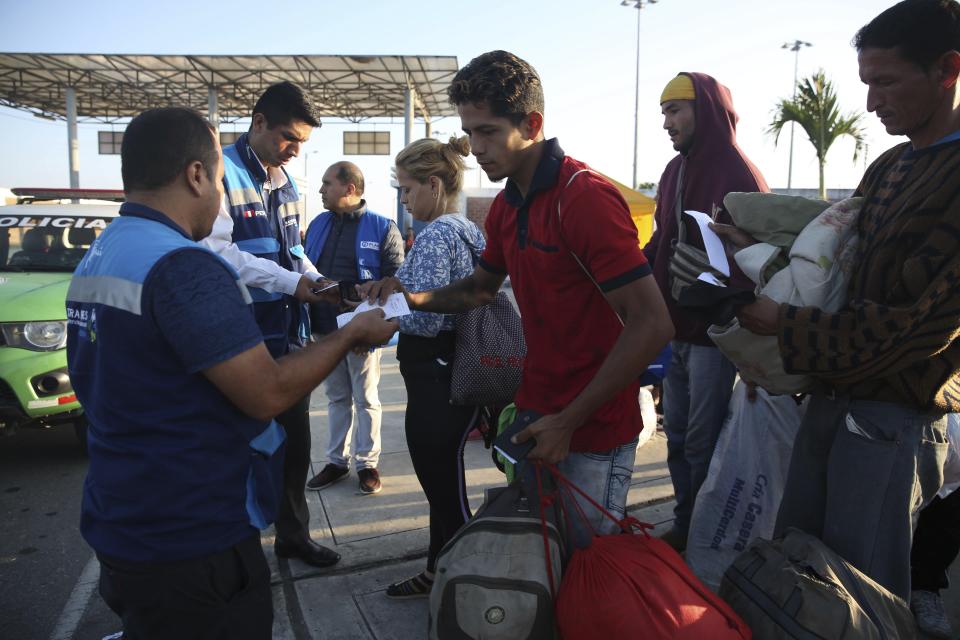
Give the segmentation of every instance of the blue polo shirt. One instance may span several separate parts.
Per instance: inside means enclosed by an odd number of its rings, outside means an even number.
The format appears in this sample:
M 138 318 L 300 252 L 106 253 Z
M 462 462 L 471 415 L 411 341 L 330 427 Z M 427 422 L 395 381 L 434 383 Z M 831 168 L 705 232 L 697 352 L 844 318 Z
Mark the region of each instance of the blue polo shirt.
M 162 212 L 126 202 L 117 218 L 98 238 L 76 270 L 67 298 L 68 326 L 68 363 L 71 380 L 88 419 L 89 470 L 84 486 L 81 533 L 98 553 L 127 561 L 151 563 L 190 559 L 223 550 L 250 536 L 272 519 L 278 493 L 283 435 L 275 423 L 258 422 L 242 413 L 201 372 L 263 342 L 249 298 L 235 271 L 219 257 L 194 242 Z

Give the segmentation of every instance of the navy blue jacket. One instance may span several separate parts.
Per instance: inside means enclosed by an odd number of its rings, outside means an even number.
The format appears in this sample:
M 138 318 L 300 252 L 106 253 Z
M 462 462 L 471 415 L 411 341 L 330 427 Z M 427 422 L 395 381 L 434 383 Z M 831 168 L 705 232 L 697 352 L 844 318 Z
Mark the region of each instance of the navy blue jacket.
M 199 371 L 190 371 L 161 330 L 151 302 L 154 282 L 165 260 L 182 252 L 207 252 L 161 213 L 138 205 L 124 204 L 120 216 L 97 238 L 76 270 L 67 295 L 68 364 L 71 381 L 88 419 L 89 470 L 84 486 L 81 532 L 92 548 L 103 555 L 133 562 L 156 563 L 200 557 L 226 549 L 269 525 L 275 516 L 281 483 L 284 433 L 275 422 L 260 422 L 242 413 Z M 248 314 L 251 300 L 233 268 L 211 254 L 210 268 L 225 268 L 224 280 L 234 279 L 246 303 Z M 231 321 L 249 326 L 239 350 L 260 343 L 249 316 Z

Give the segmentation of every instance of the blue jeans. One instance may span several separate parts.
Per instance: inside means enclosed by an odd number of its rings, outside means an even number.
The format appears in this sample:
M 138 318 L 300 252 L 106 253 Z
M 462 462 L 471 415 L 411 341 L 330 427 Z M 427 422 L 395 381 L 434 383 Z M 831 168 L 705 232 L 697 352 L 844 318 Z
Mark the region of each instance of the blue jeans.
M 635 437 L 632 441 L 607 451 L 570 453 L 565 459 L 556 465 L 558 470 L 572 483 L 583 491 L 619 520 L 625 516 L 626 500 L 631 481 L 638 441 Z M 578 515 L 576 509 L 563 491 L 566 512 L 569 516 L 568 529 L 569 554 L 573 548 L 588 547 L 593 534 L 610 535 L 619 531 L 618 526 L 577 493 L 572 493 L 586 518 L 586 522 Z M 526 465 L 522 472 L 525 484 L 536 487 L 536 480 L 532 473 L 533 465 Z
M 797 528 L 817 537 L 849 562 L 894 593 L 906 599 L 910 596 L 910 556 L 912 537 L 912 514 L 933 498 L 943 482 L 943 468 L 948 448 L 945 416 L 891 403 L 813 395 L 798 432 L 774 534 L 780 537 L 788 527 Z
M 705 479 L 720 431 L 728 409 L 736 374 L 735 366 L 715 347 L 700 346 L 674 340 L 671 344 L 673 352 L 671 364 L 663 383 L 664 430 L 668 441 L 668 465 L 676 499 L 674 526 L 685 534 L 688 530 L 696 496 Z

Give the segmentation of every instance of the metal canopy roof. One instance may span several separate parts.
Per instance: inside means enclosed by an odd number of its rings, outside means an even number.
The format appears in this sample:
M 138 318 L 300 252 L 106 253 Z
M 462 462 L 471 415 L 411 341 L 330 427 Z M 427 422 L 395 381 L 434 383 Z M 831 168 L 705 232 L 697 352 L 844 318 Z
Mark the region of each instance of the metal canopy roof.
M 296 82 L 308 92 L 321 114 L 359 121 L 369 117 L 403 117 L 406 88 L 413 87 L 417 110 L 426 118 L 456 114 L 447 102 L 446 89 L 458 69 L 456 56 L 219 55 L 135 55 L 0 53 L 0 105 L 61 119 L 66 119 L 66 87 L 76 89 L 78 119 L 105 122 L 131 117 L 148 108 L 174 105 L 189 106 L 206 113 L 209 87 L 216 87 L 220 119 L 226 121 L 249 117 L 254 102 L 268 85 L 284 80 Z

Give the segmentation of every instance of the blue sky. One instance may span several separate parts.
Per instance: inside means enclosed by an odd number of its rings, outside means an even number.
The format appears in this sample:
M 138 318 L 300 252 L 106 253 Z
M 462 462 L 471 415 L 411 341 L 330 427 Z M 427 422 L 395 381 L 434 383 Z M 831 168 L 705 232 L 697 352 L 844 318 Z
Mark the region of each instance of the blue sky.
M 636 11 L 613 0 L 466 0 L 393 2 L 385 0 L 290 2 L 147 2 L 61 1 L 16 2 L 0 0 L 3 36 L 0 50 L 21 52 L 201 54 L 389 54 L 456 55 L 461 66 L 483 51 L 506 48 L 536 66 L 546 87 L 546 135 L 558 137 L 566 152 L 623 182 L 631 181 L 636 47 Z M 800 77 L 823 67 L 835 84 L 843 111 L 865 111 L 866 88 L 858 80 L 856 54 L 849 43 L 857 29 L 891 4 L 893 0 L 662 0 L 644 9 L 641 16 L 640 125 L 640 181 L 657 181 L 672 152 L 659 111 L 658 98 L 664 84 L 679 71 L 703 71 L 730 87 L 740 118 L 738 141 L 773 186 L 786 186 L 789 139 L 786 131 L 777 147 L 765 132 L 776 100 L 791 93 L 794 57 L 779 45 L 798 38 L 815 44 L 799 54 Z M 37 119 L 25 112 L 0 108 L 0 186 L 62 186 L 68 184 L 66 125 Z M 96 155 L 96 132 L 105 125 L 80 125 L 81 187 L 120 187 L 119 157 Z M 394 206 L 389 181 L 391 157 L 354 157 L 366 174 L 371 207 L 387 212 Z M 827 170 L 827 187 L 855 187 L 864 169 L 863 158 L 854 165 L 852 142 L 840 139 L 829 152 Z M 311 176 L 340 158 L 342 126 L 331 120 L 306 145 Z M 811 147 L 799 129 L 795 145 L 793 184 L 797 187 L 817 187 L 817 165 Z M 869 160 L 900 140 L 888 137 L 874 115 L 865 114 Z M 457 117 L 435 121 L 434 135 L 450 135 L 460 131 Z M 376 123 L 375 127 L 392 130 L 393 155 L 402 147 L 402 124 Z M 467 186 L 490 186 L 476 169 L 467 176 Z M 303 162 L 295 159 L 292 171 L 303 174 Z

